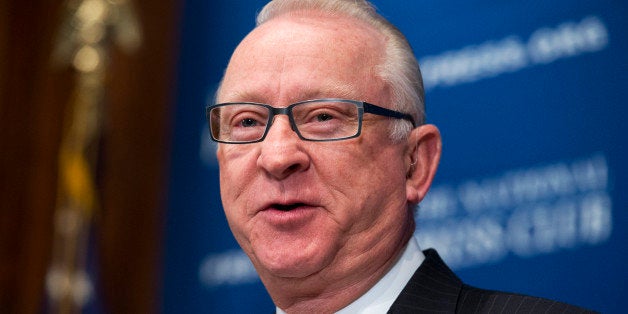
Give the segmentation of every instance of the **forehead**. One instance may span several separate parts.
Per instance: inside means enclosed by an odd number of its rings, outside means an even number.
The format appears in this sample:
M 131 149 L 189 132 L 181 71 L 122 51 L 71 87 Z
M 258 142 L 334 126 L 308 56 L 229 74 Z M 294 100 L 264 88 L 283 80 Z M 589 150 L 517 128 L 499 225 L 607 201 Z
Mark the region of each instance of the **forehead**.
M 384 37 L 372 27 L 357 19 L 340 16 L 332 16 L 299 14 L 295 15 L 276 17 L 253 30 L 236 49 L 226 71 L 218 97 L 220 101 L 250 100 L 266 102 L 271 101 L 295 101 L 318 97 L 331 97 L 354 98 L 359 96 L 360 100 L 366 100 L 365 92 L 374 93 L 383 89 L 381 81 L 377 75 L 379 65 L 383 62 Z

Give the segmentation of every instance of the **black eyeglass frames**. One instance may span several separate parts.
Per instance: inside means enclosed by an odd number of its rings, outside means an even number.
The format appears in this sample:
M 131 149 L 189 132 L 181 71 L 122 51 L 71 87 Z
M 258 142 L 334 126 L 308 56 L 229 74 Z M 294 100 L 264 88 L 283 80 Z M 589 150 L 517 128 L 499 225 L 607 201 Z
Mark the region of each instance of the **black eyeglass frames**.
M 325 98 L 298 102 L 283 108 L 277 108 L 266 104 L 251 102 L 235 102 L 223 103 L 207 106 L 206 113 L 212 139 L 217 142 L 233 144 L 253 143 L 263 141 L 276 115 L 284 114 L 288 116 L 292 130 L 303 140 L 314 141 L 335 141 L 353 138 L 360 136 L 364 112 L 392 118 L 409 120 L 415 128 L 415 121 L 411 115 L 382 107 L 365 102 L 338 98 Z

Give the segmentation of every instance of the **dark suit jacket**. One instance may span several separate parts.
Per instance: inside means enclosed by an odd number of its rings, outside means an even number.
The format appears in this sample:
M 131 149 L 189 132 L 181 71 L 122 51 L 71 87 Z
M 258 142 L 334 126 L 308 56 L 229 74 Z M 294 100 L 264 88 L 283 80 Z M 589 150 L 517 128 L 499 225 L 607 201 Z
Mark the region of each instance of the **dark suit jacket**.
M 465 284 L 452 272 L 433 249 L 423 251 L 426 258 L 391 307 L 388 313 L 595 313 L 570 305 L 545 299 L 504 292 L 484 290 L 472 287 Z

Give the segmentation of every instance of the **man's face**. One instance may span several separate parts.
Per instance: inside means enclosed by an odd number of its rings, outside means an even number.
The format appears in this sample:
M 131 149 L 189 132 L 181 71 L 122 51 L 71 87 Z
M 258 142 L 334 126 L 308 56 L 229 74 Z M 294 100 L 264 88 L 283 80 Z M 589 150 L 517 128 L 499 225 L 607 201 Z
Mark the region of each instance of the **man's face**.
M 265 275 L 294 278 L 302 278 L 314 275 L 327 275 L 330 281 L 381 260 L 391 259 L 414 228 L 406 202 L 407 142 L 392 142 L 389 137 L 390 119 L 365 113 L 361 137 L 333 142 L 312 142 L 300 140 L 290 127 L 287 116 L 277 116 L 264 141 L 251 144 L 220 144 L 217 154 L 220 167 L 221 196 L 229 224 L 238 242 L 251 259 L 263 279 Z M 280 17 L 266 23 L 249 34 L 236 50 L 227 69 L 218 98 L 218 102 L 252 101 L 282 107 L 307 99 L 337 97 L 366 101 L 391 109 L 389 91 L 376 74 L 383 55 L 384 39 L 372 29 L 354 20 L 316 17 Z

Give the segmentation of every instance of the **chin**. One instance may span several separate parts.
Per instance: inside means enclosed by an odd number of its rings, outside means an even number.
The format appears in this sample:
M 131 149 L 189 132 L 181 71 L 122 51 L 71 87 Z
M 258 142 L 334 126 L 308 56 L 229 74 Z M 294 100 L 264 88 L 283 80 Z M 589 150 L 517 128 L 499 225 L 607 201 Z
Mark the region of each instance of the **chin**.
M 261 271 L 277 277 L 290 278 L 304 278 L 316 273 L 324 268 L 327 260 L 332 260 L 329 258 L 325 258 L 325 254 L 308 254 L 303 250 L 296 249 L 282 254 L 276 251 L 262 251 L 271 254 L 266 254 L 256 255 L 256 263 L 254 263 L 259 273 Z

